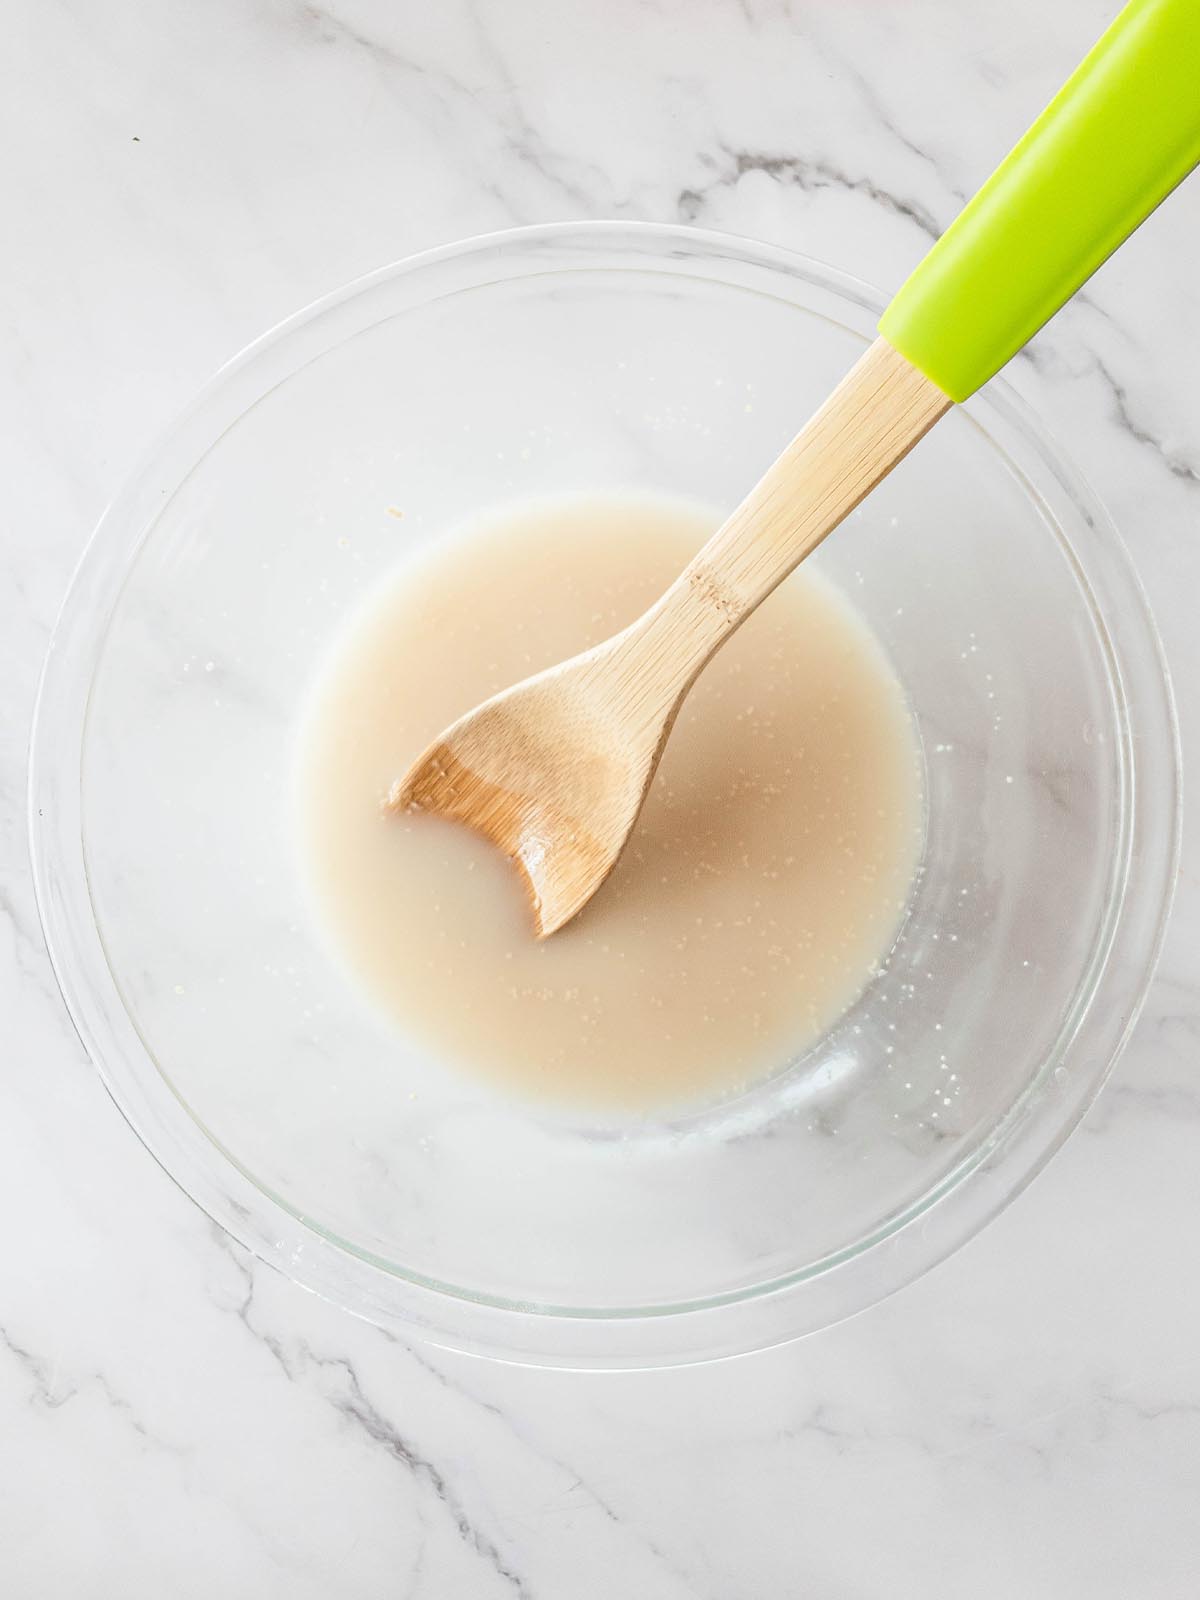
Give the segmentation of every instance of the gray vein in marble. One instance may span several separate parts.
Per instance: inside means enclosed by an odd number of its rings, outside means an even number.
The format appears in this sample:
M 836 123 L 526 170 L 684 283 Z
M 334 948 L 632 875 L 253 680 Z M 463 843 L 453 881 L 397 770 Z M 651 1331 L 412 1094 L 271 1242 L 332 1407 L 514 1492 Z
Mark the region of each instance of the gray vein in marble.
M 1137 1401 L 1127 1392 L 1115 1392 L 1103 1387 L 1096 1389 L 1095 1397 L 1100 1405 L 1111 1410 L 1125 1411 L 1141 1422 L 1156 1423 L 1165 1420 L 1200 1416 L 1200 1401 L 1183 1400 L 1155 1405 L 1146 1405 Z
M 380 68 L 400 71 L 436 94 L 439 89 L 443 94 L 442 107 L 446 107 L 446 96 L 474 109 L 476 97 L 470 86 L 448 71 L 429 62 L 415 61 L 383 40 L 363 32 L 325 7 L 299 0 L 295 12 L 309 26 L 315 28 L 319 39 L 330 46 L 345 42 L 360 50 Z M 495 180 L 479 177 L 481 190 L 507 209 L 511 210 L 508 200 Z
M 115 1390 L 107 1378 L 98 1371 L 87 1373 L 81 1381 L 60 1387 L 57 1364 L 48 1361 L 14 1338 L 5 1327 L 0 1326 L 0 1348 L 6 1350 L 29 1376 L 32 1386 L 28 1401 L 53 1412 L 65 1407 L 88 1388 L 98 1390 L 110 1410 L 123 1418 L 130 1428 L 149 1445 L 179 1456 L 189 1454 L 184 1448 L 166 1440 L 151 1430 L 130 1401 Z
M 523 108 L 519 86 L 476 7 L 468 7 L 482 57 L 492 71 L 496 87 L 505 99 L 505 112 L 497 116 L 486 113 L 481 92 L 445 69 L 426 61 L 415 61 L 382 39 L 365 33 L 335 14 L 330 8 L 301 0 L 297 12 L 319 31 L 319 36 L 329 44 L 341 39 L 359 48 L 380 66 L 397 69 L 459 103 L 476 119 L 481 115 L 501 133 L 509 152 L 586 214 L 594 208 L 596 196 L 565 169 L 586 170 L 601 184 L 607 183 L 605 172 L 595 163 L 571 162 L 549 148 Z M 517 220 L 523 220 L 497 180 L 479 177 L 483 190 L 505 207 Z
M 1155 984 L 1157 991 L 1169 991 L 1185 1006 L 1195 1011 L 1200 1004 L 1200 987 L 1190 969 L 1180 972 L 1172 969 L 1172 952 L 1168 951 L 1156 973 Z M 1181 871 L 1179 880 L 1181 885 L 1191 881 L 1190 874 Z
M 18 896 L 0 881 L 0 923 L 7 922 L 11 930 L 14 962 L 18 976 L 53 1006 L 56 1014 L 66 1021 L 59 990 L 47 960 L 35 917 L 25 918 Z
M 856 1425 L 838 1420 L 827 1403 L 819 1402 L 810 1406 L 798 1420 L 778 1429 L 778 1439 L 785 1444 L 800 1444 L 817 1439 L 824 1441 L 837 1457 L 845 1457 L 863 1448 L 874 1449 L 884 1446 L 900 1449 L 913 1448 L 935 1463 L 974 1453 L 1006 1439 L 1030 1453 L 1044 1470 L 1049 1471 L 1049 1450 L 1020 1436 L 1031 1423 L 1028 1419 L 1008 1428 L 1000 1429 L 985 1409 L 959 1416 L 957 1424 L 971 1436 L 963 1443 L 949 1449 L 917 1430 L 872 1428 L 860 1419 Z
M 422 1515 L 418 1520 L 419 1535 L 417 1547 L 410 1569 L 408 1582 L 405 1589 L 405 1600 L 413 1600 L 419 1592 L 424 1579 L 428 1547 L 428 1526 Z
M 531 1600 L 532 1592 L 524 1579 L 508 1562 L 496 1544 L 468 1514 L 456 1490 L 433 1460 L 418 1450 L 367 1397 L 353 1362 L 346 1355 L 321 1355 L 298 1337 L 291 1352 L 280 1339 L 254 1326 L 251 1317 L 255 1293 L 255 1265 L 229 1236 L 213 1223 L 209 1236 L 233 1264 L 245 1283 L 245 1297 L 233 1310 L 252 1338 L 269 1352 L 289 1382 L 297 1382 L 308 1371 L 342 1374 L 345 1392 L 331 1395 L 318 1390 L 331 1407 L 406 1470 L 413 1479 L 425 1485 L 449 1515 L 461 1539 L 504 1580 L 521 1600 Z M 381 1334 L 400 1349 L 409 1348 Z
M 384 1415 L 366 1398 L 353 1364 L 347 1357 L 322 1357 L 315 1354 L 301 1341 L 297 1347 L 302 1357 L 322 1370 L 343 1372 L 347 1393 L 329 1399 L 335 1410 L 357 1426 L 415 1478 L 425 1483 L 450 1516 L 461 1538 L 524 1600 L 530 1600 L 532 1592 L 523 1578 L 507 1561 L 497 1546 L 468 1515 L 459 1497 L 442 1472 L 431 1459 L 418 1451 Z
M 36 949 L 36 942 L 31 930 L 27 927 L 16 898 L 4 883 L 0 881 L 0 916 L 9 922 L 13 931 L 14 943 L 21 954 L 27 956 L 36 953 L 40 956 L 40 950 Z M 32 976 L 28 971 L 22 975 Z
M 57 1384 L 57 1370 L 53 1365 L 16 1340 L 5 1327 L 0 1326 L 0 1344 L 28 1374 L 34 1384 L 30 1402 L 38 1401 L 48 1409 L 56 1409 L 68 1400 L 77 1392 L 74 1388 L 59 1390 Z
M 469 1519 L 441 1470 L 415 1451 L 383 1414 L 365 1398 L 353 1363 L 344 1355 L 320 1355 L 302 1340 L 297 1342 L 293 1356 L 278 1337 L 255 1325 L 251 1315 L 254 1306 L 256 1265 L 252 1257 L 214 1222 L 208 1229 L 213 1243 L 230 1260 L 244 1285 L 244 1297 L 232 1309 L 252 1338 L 267 1350 L 289 1382 L 298 1382 L 307 1370 L 342 1370 L 352 1393 L 339 1399 L 324 1397 L 342 1415 L 347 1417 L 430 1487 L 451 1515 L 460 1536 L 522 1595 L 529 1594 L 520 1577 L 508 1570 L 494 1544 Z M 633 1528 L 624 1516 L 585 1479 L 573 1465 L 535 1443 L 505 1409 L 454 1382 L 432 1359 L 432 1354 L 382 1328 L 374 1327 L 370 1331 L 406 1357 L 439 1386 L 494 1419 L 537 1458 L 571 1480 L 564 1496 L 582 1489 L 590 1505 L 610 1523 L 633 1538 L 670 1575 L 688 1586 L 689 1593 L 702 1600 L 704 1595 L 693 1574 L 685 1570 L 643 1530 Z M 415 1589 L 415 1579 L 410 1580 L 410 1593 Z
M 937 240 L 941 231 L 938 222 L 919 202 L 894 194 L 865 176 L 855 177 L 823 158 L 810 158 L 721 145 L 717 157 L 706 155 L 700 159 L 714 172 L 710 180 L 682 189 L 676 197 L 675 210 L 684 221 L 694 221 L 700 215 L 713 192 L 736 187 L 745 175 L 756 172 L 806 193 L 814 193 L 824 189 L 837 189 L 860 194 L 895 214 L 912 222 L 929 240 Z
M 736 0 L 740 13 L 753 31 L 760 23 L 773 17 L 795 24 L 796 20 L 796 11 L 792 0 Z
M 587 214 L 595 207 L 595 195 L 562 172 L 563 159 L 550 151 L 524 108 L 518 83 L 485 22 L 478 0 L 467 0 L 467 9 L 476 30 L 480 48 L 485 59 L 492 67 L 501 88 L 508 98 L 511 112 L 505 132 L 510 150 Z M 595 163 L 582 163 L 584 167 L 606 188 L 609 180 L 604 170 Z
M 1130 437 L 1156 454 L 1170 473 L 1190 487 L 1200 484 L 1200 469 L 1190 461 L 1183 452 L 1166 444 L 1135 416 L 1131 407 L 1126 386 L 1121 383 L 1099 356 L 1094 356 L 1094 366 L 1109 390 L 1115 420 Z
M 1200 1120 L 1200 1085 L 1194 1079 L 1194 1065 L 1200 1046 L 1200 1016 L 1193 1011 L 1173 1011 L 1156 1014 L 1149 1010 L 1140 1027 L 1153 1038 L 1158 1049 L 1153 1060 L 1141 1066 L 1126 1058 L 1081 1126 L 1084 1137 L 1107 1133 L 1115 1121 L 1125 1121 L 1130 1111 L 1142 1116 L 1165 1120 L 1169 1125 Z M 1149 1073 L 1155 1074 L 1151 1081 L 1146 1081 Z
M 938 161 L 925 149 L 908 136 L 885 107 L 881 95 L 851 57 L 833 49 L 810 31 L 806 36 L 811 47 L 824 59 L 843 81 L 851 83 L 865 107 L 891 138 L 927 166 L 939 184 L 961 209 L 971 196 L 946 177 Z
M 1083 318 L 1085 327 L 1090 320 L 1098 322 L 1126 346 L 1136 350 L 1136 341 L 1122 320 L 1098 299 L 1093 284 L 1075 293 L 1055 315 L 1013 359 L 1025 361 L 1041 376 L 1052 380 L 1061 377 L 1079 380 L 1096 370 L 1096 358 L 1088 337 L 1080 331 L 1077 319 Z
M 550 1454 L 532 1441 L 509 1413 L 502 1408 L 457 1384 L 415 1345 L 398 1339 L 384 1330 L 380 1330 L 389 1341 L 405 1351 L 411 1360 L 442 1386 L 498 1420 L 510 1434 L 547 1464 L 557 1469 L 572 1481 L 562 1498 L 581 1489 L 590 1503 L 613 1525 L 635 1535 L 639 1544 L 673 1576 L 688 1584 L 696 1600 L 702 1600 L 702 1591 L 696 1587 L 693 1575 L 682 1568 L 642 1530 L 633 1530 L 625 1517 L 612 1506 L 572 1465 L 556 1454 Z
M 458 76 L 427 63 L 418 63 L 383 40 L 366 33 L 341 17 L 335 15 L 331 9 L 303 0 L 297 0 L 296 13 L 316 30 L 319 40 L 331 46 L 343 40 L 357 47 L 381 64 L 393 66 L 429 82 L 435 81 L 462 97 L 469 97 L 472 91 Z
M 1063 1443 L 1061 1426 L 1048 1440 L 1029 1436 L 1068 1418 L 1123 1411 L 1139 1421 L 1152 1423 L 1177 1416 L 1200 1416 L 1200 1403 L 1187 1400 L 1154 1405 L 1139 1404 L 1130 1394 L 1100 1384 L 1057 1405 L 1001 1427 L 986 1407 L 959 1417 L 959 1424 L 970 1436 L 961 1443 L 946 1448 L 917 1432 L 905 1430 L 882 1431 L 838 1422 L 825 1402 L 815 1404 L 797 1421 L 779 1430 L 780 1441 L 794 1443 L 817 1437 L 829 1442 L 837 1455 L 844 1455 L 859 1446 L 889 1443 L 898 1447 L 913 1446 L 935 1462 L 951 1462 L 1004 1444 L 1030 1455 L 1047 1478 L 1053 1474 L 1058 1447 Z
M 1102 321 L 1122 337 L 1127 343 L 1132 342 L 1127 329 L 1113 312 L 1100 303 L 1091 285 L 1076 291 L 1067 305 L 1085 310 Z
M 1155 1405 L 1144 1405 L 1127 1392 L 1116 1391 L 1100 1382 L 1063 1404 L 1023 1419 L 1011 1427 L 991 1428 L 985 1435 L 956 1448 L 938 1454 L 945 1461 L 957 1460 L 991 1446 L 1006 1445 L 1027 1452 L 1038 1462 L 1047 1480 L 1053 1476 L 1064 1449 L 1072 1444 L 1072 1435 L 1067 1425 L 1072 1419 L 1095 1418 L 1099 1428 L 1092 1439 L 1109 1437 L 1113 1413 L 1123 1413 L 1138 1422 L 1154 1424 L 1165 1420 L 1200 1415 L 1200 1403 L 1185 1400 Z M 1047 1428 L 1051 1436 L 1038 1443 L 1028 1435 Z

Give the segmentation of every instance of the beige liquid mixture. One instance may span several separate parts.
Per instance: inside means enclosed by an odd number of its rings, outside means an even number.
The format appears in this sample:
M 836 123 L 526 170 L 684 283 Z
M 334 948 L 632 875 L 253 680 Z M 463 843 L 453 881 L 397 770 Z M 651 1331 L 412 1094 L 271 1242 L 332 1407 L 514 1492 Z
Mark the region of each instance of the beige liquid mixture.
M 918 747 L 901 690 L 871 632 L 835 589 L 803 568 L 769 599 L 705 670 L 683 707 L 631 842 L 609 883 L 571 925 L 542 943 L 534 941 L 523 883 L 497 850 L 460 828 L 432 818 L 383 816 L 379 803 L 391 784 L 442 728 L 487 695 L 617 632 L 664 590 L 716 523 L 686 502 L 633 498 L 539 502 L 511 511 L 413 565 L 356 620 L 317 691 L 302 739 L 300 771 L 304 850 L 319 900 L 339 946 L 395 1021 L 435 1053 L 521 1093 L 636 1111 L 732 1093 L 801 1054 L 856 996 L 893 939 L 918 860 L 922 811 Z

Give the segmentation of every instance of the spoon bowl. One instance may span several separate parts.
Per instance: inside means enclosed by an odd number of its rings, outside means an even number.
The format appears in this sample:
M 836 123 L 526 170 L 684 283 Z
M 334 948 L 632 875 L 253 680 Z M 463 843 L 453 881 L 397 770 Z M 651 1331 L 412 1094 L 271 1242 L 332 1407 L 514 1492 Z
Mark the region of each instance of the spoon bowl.
M 473 828 L 510 857 L 529 890 L 537 938 L 556 932 L 582 908 L 613 870 L 639 813 L 677 706 L 635 704 L 628 674 L 622 674 L 625 638 L 619 637 L 495 695 L 447 729 L 393 787 L 386 804 L 392 811 L 433 812 Z

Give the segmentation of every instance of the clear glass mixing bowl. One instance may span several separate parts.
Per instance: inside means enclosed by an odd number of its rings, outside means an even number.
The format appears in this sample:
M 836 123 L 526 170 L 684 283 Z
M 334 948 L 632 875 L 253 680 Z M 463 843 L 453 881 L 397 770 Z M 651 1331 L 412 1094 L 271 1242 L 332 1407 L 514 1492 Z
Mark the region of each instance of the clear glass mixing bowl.
M 509 1102 L 420 1056 L 363 1002 L 309 915 L 287 822 L 289 770 L 299 706 L 342 619 L 376 583 L 465 518 L 521 496 L 597 488 L 675 491 L 731 507 L 871 338 L 881 300 L 857 281 L 787 253 L 685 228 L 585 223 L 472 240 L 383 270 L 290 320 L 227 367 L 167 436 L 103 520 L 72 584 L 47 662 L 32 746 L 31 823 L 37 889 L 48 942 L 71 1013 L 116 1102 L 170 1175 L 229 1232 L 293 1278 L 362 1315 L 460 1349 L 561 1366 L 653 1365 L 726 1355 L 795 1337 L 864 1307 L 941 1259 L 1013 1196 L 1077 1122 L 1104 1079 L 1142 1000 L 1164 926 L 1177 848 L 1178 765 L 1170 689 L 1144 598 L 1108 517 L 1031 416 L 1000 383 L 948 418 L 812 559 L 849 591 L 889 651 L 914 707 L 927 767 L 927 849 L 902 934 L 886 968 L 824 1040 L 749 1095 L 684 1117 L 620 1125 Z

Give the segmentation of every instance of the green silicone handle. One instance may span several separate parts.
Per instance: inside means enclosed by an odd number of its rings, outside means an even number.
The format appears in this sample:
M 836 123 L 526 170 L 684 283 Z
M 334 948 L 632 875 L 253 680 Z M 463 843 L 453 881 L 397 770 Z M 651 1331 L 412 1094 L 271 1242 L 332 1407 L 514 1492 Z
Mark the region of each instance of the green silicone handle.
M 965 399 L 1002 367 L 1200 161 L 1200 0 L 1131 0 L 1043 113 L 927 255 L 884 312 L 878 329 L 888 342 L 956 402 Z

